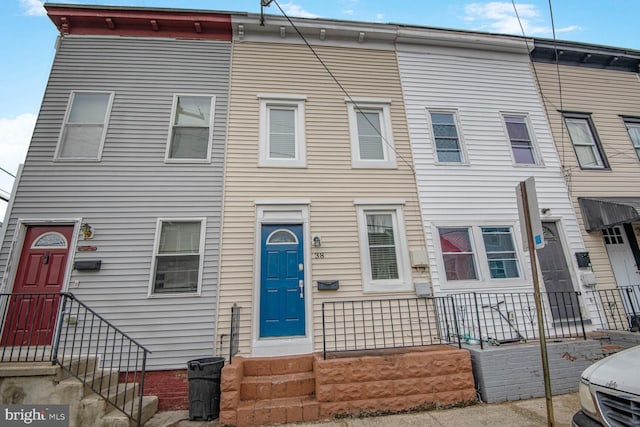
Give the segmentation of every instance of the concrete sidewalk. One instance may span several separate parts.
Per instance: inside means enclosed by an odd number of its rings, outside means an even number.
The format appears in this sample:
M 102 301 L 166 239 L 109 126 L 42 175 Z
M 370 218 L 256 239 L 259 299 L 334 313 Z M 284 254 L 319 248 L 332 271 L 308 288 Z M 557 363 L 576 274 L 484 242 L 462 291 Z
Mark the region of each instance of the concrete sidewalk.
M 304 422 L 285 425 L 299 427 L 412 427 L 466 427 L 485 426 L 520 427 L 547 426 L 546 411 L 546 402 L 544 398 L 526 400 L 493 404 L 487 404 L 481 403 L 467 407 L 405 414 L 360 418 L 345 418 L 328 421 Z M 143 427 L 220 427 L 219 422 L 188 421 L 188 411 L 176 411 L 159 413 Z M 570 427 L 573 414 L 579 409 L 579 399 L 577 393 L 553 396 L 554 413 L 556 426 Z

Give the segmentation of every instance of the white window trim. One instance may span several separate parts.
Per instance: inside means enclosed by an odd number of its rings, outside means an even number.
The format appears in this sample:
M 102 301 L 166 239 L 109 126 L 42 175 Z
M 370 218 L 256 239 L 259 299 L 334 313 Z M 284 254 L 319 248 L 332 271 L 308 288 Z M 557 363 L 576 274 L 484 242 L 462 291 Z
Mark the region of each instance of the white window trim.
M 390 109 L 391 100 L 383 98 L 345 98 L 348 110 L 352 159 L 352 168 L 397 168 L 391 122 Z M 362 160 L 360 157 L 359 138 L 357 124 L 357 115 L 358 109 L 365 111 L 368 110 L 378 110 L 380 113 L 380 124 L 382 136 L 382 146 L 384 159 L 378 160 Z
M 544 166 L 544 162 L 535 136 L 529 115 L 526 113 L 506 111 L 502 111 L 500 114 L 502 124 L 506 138 L 508 148 L 510 152 L 513 164 L 516 167 L 537 167 Z M 511 140 L 507 127 L 505 117 L 507 116 L 523 118 L 529 135 L 531 147 L 534 159 L 534 163 L 530 164 L 521 163 L 517 163 L 515 157 Z
M 83 90 L 79 91 L 71 91 L 67 104 L 63 122 L 61 128 L 58 138 L 56 149 L 54 156 L 54 160 L 59 161 L 74 161 L 95 162 L 101 160 L 108 126 L 114 98 L 115 92 L 110 91 L 90 90 Z M 101 138 L 99 143 L 98 150 L 96 157 L 61 157 L 62 145 L 73 103 L 76 94 L 83 94 L 86 93 L 109 94 L 109 100 L 106 109 Z M 96 126 L 98 123 L 94 123 Z
M 409 261 L 409 254 L 404 221 L 404 216 L 402 204 L 398 204 L 398 200 L 380 200 L 376 201 L 362 200 L 358 200 L 354 202 L 357 209 L 361 263 L 362 280 L 364 292 L 382 292 L 409 291 L 413 290 L 412 276 Z M 396 249 L 396 253 L 399 278 L 394 280 L 372 280 L 371 265 L 368 242 L 368 235 L 366 213 L 377 212 L 391 213 L 394 227 L 394 244 Z
M 484 286 L 489 289 L 493 286 L 529 286 L 527 279 L 528 274 L 525 268 L 524 255 L 521 249 L 523 247 L 518 230 L 514 222 L 483 221 L 478 223 L 472 223 L 452 222 L 432 224 L 433 243 L 437 254 L 436 264 L 439 272 L 438 276 L 441 286 L 446 286 L 447 289 L 464 290 L 477 290 Z M 472 280 L 447 280 L 446 271 L 443 258 L 443 251 L 440 241 L 439 228 L 468 228 L 472 246 L 478 279 Z M 487 255 L 482 234 L 482 227 L 507 227 L 511 229 L 511 234 L 517 258 L 518 278 L 491 278 Z
M 148 293 L 148 298 L 164 298 L 187 297 L 195 297 L 201 295 L 202 279 L 205 251 L 206 225 L 206 217 L 180 217 L 178 218 L 164 217 L 157 220 L 150 270 L 150 275 Z M 194 292 L 178 292 L 154 293 L 155 275 L 158 250 L 163 222 L 200 222 L 201 226 L 200 232 L 199 263 L 197 290 Z
M 429 132 L 432 142 L 434 163 L 440 165 L 469 165 L 469 161 L 463 135 L 459 112 L 457 109 L 435 108 L 426 108 L 426 118 Z M 442 162 L 438 160 L 438 155 L 437 151 L 435 134 L 433 130 L 433 125 L 431 117 L 431 113 L 442 113 L 453 114 L 458 138 L 458 142 L 461 158 L 461 162 Z
M 173 94 L 173 96 L 167 141 L 166 145 L 165 158 L 165 163 L 210 163 L 212 155 L 212 144 L 214 132 L 214 122 L 215 114 L 216 96 L 212 94 L 179 93 Z M 172 138 L 176 112 L 178 99 L 180 96 L 185 97 L 189 96 L 196 97 L 211 97 L 211 101 L 209 127 L 209 132 L 207 144 L 207 157 L 204 159 L 174 158 L 170 157 Z
M 265 167 L 306 167 L 305 119 L 305 106 L 306 96 L 289 94 L 258 94 L 258 98 L 260 102 L 259 111 L 259 156 L 258 165 Z M 280 106 L 293 108 L 295 112 L 295 155 L 293 159 L 278 159 L 269 157 L 269 136 L 268 109 L 272 106 Z

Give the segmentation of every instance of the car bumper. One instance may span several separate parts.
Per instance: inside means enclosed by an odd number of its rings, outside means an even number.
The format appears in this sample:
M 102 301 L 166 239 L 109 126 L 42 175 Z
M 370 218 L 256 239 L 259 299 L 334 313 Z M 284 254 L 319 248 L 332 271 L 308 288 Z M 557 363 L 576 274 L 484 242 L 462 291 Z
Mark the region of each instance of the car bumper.
M 573 416 L 572 423 L 572 427 L 602 427 L 604 425 L 588 416 L 582 411 L 580 410 Z

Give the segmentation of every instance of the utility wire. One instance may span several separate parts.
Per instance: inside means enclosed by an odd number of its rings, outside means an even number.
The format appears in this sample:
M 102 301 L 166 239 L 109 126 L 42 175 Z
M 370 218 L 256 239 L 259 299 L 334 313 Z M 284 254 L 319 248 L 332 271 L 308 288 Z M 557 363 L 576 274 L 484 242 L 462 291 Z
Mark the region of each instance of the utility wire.
M 4 172 L 14 178 L 16 177 L 15 175 L 4 169 L 5 168 L 0 167 L 0 170 Z
M 563 103 L 562 85 L 559 64 L 559 58 L 557 44 L 556 34 L 553 11 L 552 4 L 552 0 L 548 0 L 552 30 L 554 45 L 554 51 L 556 70 L 558 83 L 560 108 L 561 114 L 564 112 Z M 561 161 L 564 168 L 565 162 L 564 131 L 562 127 L 562 120 L 561 122 L 561 137 L 562 157 Z
M 287 20 L 302 40 L 314 55 L 324 68 L 337 85 L 353 105 L 356 110 L 363 116 L 381 138 L 384 144 L 392 150 L 398 158 L 400 158 L 410 169 L 414 174 L 416 173 L 411 163 L 398 153 L 394 146 L 390 144 L 386 138 L 370 120 L 346 89 L 340 82 L 315 50 L 279 4 L 277 0 L 272 0 L 276 5 L 282 14 Z

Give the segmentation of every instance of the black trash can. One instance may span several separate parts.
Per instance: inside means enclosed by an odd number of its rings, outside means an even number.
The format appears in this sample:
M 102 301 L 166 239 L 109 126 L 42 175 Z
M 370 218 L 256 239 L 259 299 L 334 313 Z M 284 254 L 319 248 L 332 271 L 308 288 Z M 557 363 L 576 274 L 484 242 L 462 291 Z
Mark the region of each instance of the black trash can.
M 188 362 L 189 406 L 189 416 L 190 420 L 212 420 L 219 417 L 220 407 L 220 384 L 221 372 L 225 359 L 222 357 L 209 357 L 207 358 L 195 359 Z

